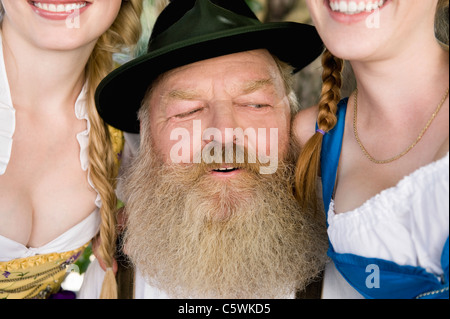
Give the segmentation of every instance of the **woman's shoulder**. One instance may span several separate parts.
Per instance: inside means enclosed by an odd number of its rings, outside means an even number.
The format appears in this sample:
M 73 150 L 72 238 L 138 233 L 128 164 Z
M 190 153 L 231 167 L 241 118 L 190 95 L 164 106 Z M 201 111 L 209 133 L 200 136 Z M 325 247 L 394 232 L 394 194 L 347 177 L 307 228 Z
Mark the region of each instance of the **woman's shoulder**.
M 316 125 L 319 112 L 319 105 L 315 105 L 310 107 L 303 109 L 296 114 L 293 123 L 293 134 L 300 147 L 303 147 L 307 142 L 316 132 Z M 344 98 L 339 101 L 338 106 L 337 114 L 338 118 L 338 122 L 342 125 L 345 121 L 346 110 L 347 108 L 348 98 Z
M 293 134 L 298 142 L 300 147 L 303 147 L 306 143 L 315 133 L 316 129 L 316 125 L 318 113 L 319 110 L 318 105 L 316 105 L 304 109 L 298 112 L 295 116 L 293 123 Z

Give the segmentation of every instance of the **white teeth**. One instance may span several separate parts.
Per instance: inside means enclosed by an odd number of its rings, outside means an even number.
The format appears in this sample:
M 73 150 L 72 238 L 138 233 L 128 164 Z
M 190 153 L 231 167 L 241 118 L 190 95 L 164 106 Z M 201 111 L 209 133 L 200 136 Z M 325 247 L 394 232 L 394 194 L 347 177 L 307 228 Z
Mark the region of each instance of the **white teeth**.
M 365 9 L 366 6 L 364 2 L 360 2 L 358 5 L 357 11 L 361 12 L 366 10 Z
M 81 2 L 76 3 L 66 4 L 51 4 L 40 2 L 33 2 L 33 5 L 36 7 L 46 11 L 53 12 L 61 13 L 62 12 L 70 12 L 77 9 L 80 9 L 86 6 L 87 4 L 86 2 L 80 3 Z
M 349 3 L 348 8 L 348 12 L 353 13 L 355 13 L 357 10 L 357 6 L 356 2 L 353 2 L 353 1 Z
M 340 12 L 346 14 L 352 15 L 353 14 L 357 14 L 363 12 L 370 12 L 375 10 L 381 7 L 385 2 L 385 0 L 373 0 L 368 2 L 360 1 L 359 2 L 355 1 L 330 0 L 330 6 L 333 11 Z

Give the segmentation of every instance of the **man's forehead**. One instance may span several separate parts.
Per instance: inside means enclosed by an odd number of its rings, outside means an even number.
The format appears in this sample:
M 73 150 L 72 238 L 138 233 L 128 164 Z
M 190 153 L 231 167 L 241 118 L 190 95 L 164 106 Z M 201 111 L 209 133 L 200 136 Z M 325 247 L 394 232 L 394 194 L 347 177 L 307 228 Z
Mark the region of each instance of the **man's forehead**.
M 242 93 L 249 93 L 270 85 L 274 86 L 281 79 L 281 75 L 274 59 L 267 50 L 253 50 L 200 61 L 171 70 L 162 75 L 154 84 L 154 88 L 158 87 L 164 91 L 159 93 L 169 97 L 191 99 L 195 99 L 199 87 L 206 86 L 214 81 L 223 81 L 223 85 L 227 86 L 232 91 L 239 91 Z
M 193 71 L 191 70 L 197 70 L 200 72 L 204 70 L 214 69 L 223 65 L 230 66 L 235 65 L 240 68 L 241 72 L 239 74 L 252 69 L 269 72 L 272 69 L 277 67 L 274 59 L 268 51 L 264 49 L 260 49 L 258 50 L 254 50 L 235 53 L 199 61 L 185 65 L 179 67 L 166 72 L 162 77 L 165 78 L 171 78 L 181 73 L 188 73 Z M 241 66 L 244 64 L 245 67 Z

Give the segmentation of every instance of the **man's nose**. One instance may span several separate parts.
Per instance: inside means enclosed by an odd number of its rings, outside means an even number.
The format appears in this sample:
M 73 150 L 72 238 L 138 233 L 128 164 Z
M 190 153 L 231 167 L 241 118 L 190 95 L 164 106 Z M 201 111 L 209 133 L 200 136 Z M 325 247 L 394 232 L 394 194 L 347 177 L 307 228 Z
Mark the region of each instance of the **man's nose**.
M 208 136 L 204 136 L 204 139 L 206 142 L 215 140 L 213 141 L 224 143 L 222 144 L 234 143 L 235 136 L 229 133 L 234 131 L 234 129 L 239 127 L 239 122 L 237 117 L 233 109 L 232 101 L 215 101 L 211 107 L 212 111 L 208 120 L 206 128 L 213 129 L 208 132 L 206 132 Z M 215 132 L 213 131 L 220 132 L 220 134 L 215 134 L 209 135 L 209 132 Z M 221 135 L 221 141 L 217 140 L 218 136 L 216 135 Z

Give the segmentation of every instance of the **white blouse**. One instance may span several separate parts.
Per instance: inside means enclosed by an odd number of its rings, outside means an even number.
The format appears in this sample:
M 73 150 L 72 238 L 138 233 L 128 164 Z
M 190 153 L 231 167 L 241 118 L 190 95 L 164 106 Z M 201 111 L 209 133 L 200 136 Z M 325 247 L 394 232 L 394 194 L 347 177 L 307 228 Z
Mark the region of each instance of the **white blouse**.
M 12 104 L 12 100 L 10 94 L 10 90 L 4 63 L 1 33 L 0 34 L 0 175 L 4 175 L 11 154 L 12 140 L 13 134 L 15 130 L 15 110 Z
M 443 273 L 441 265 L 441 256 L 445 242 L 449 235 L 449 154 L 439 160 L 422 167 L 405 177 L 395 186 L 385 190 L 367 201 L 360 207 L 352 211 L 340 214 L 334 214 L 334 201 L 330 205 L 328 216 L 328 234 L 335 251 L 339 253 L 349 253 L 366 257 L 385 259 L 401 265 L 419 266 L 438 276 Z
M 105 273 L 96 259 L 95 259 L 89 266 L 85 274 L 83 284 L 77 296 L 80 299 L 97 299 L 99 298 Z M 171 297 L 165 292 L 148 284 L 143 276 L 138 269 L 136 269 L 134 285 L 134 299 L 171 299 Z M 295 292 L 285 298 L 287 299 L 291 299 L 295 298 Z
M 80 290 L 77 296 L 78 299 L 99 299 L 102 286 L 105 274 L 105 272 L 100 266 L 96 258 L 90 264 L 84 276 L 84 280 Z M 134 299 L 171 299 L 165 292 L 158 289 L 149 285 L 139 271 L 140 270 L 136 270 L 135 279 Z

